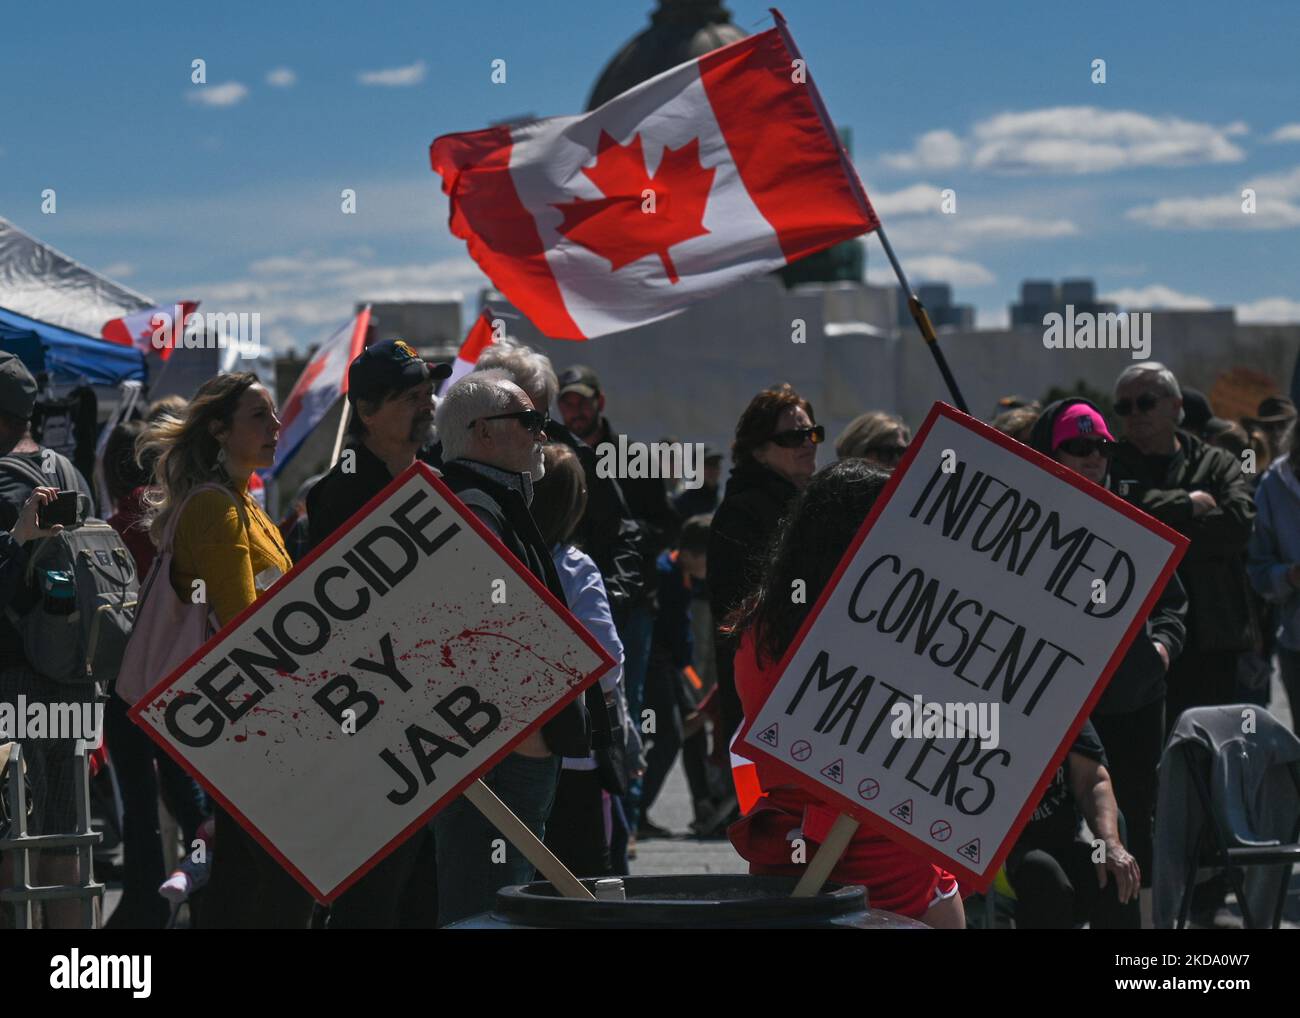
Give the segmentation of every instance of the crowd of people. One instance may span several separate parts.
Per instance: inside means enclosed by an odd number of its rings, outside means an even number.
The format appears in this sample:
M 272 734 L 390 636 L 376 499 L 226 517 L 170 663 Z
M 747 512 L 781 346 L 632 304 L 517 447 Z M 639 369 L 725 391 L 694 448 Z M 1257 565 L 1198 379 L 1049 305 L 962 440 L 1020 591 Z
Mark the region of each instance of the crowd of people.
M 739 414 L 724 486 L 721 453 L 706 449 L 702 486 L 688 489 L 663 478 L 614 478 L 597 469 L 597 449 L 618 440 L 600 378 L 583 366 L 557 374 L 546 355 L 508 340 L 489 346 L 472 372 L 435 396 L 450 368 L 427 364 L 401 340 L 371 344 L 348 368 L 350 420 L 344 456 L 295 494 L 278 524 L 250 490 L 250 480 L 274 460 L 280 425 L 271 396 L 253 374 L 223 374 L 205 382 L 189 401 L 168 400 L 114 427 L 101 458 L 109 504 L 100 506 L 142 584 L 160 555 L 168 573 L 148 595 L 188 599 L 201 580 L 212 632 L 229 623 L 416 460 L 427 463 L 516 559 L 588 629 L 618 666 L 517 746 L 482 780 L 579 877 L 628 874 L 640 840 L 669 835 L 649 815 L 679 758 L 691 791 L 694 835 L 729 838 L 755 874 L 797 875 L 789 844 L 799 833 L 816 842 L 835 812 L 759 765 L 763 797 L 742 817 L 728 767 L 731 736 L 778 680 L 777 666 L 911 441 L 909 425 L 889 412 L 864 412 L 836 438 L 834 463 L 817 462 L 827 436 L 810 402 L 787 384 L 760 391 Z M 1113 389 L 1117 439 L 1101 407 L 1079 396 L 1047 404 L 1004 400 L 992 426 L 1189 537 L 1191 545 L 1021 833 L 1005 867 L 1020 927 L 1137 927 L 1139 888 L 1149 884 L 1161 748 L 1179 713 L 1191 707 L 1244 702 L 1266 705 L 1275 656 L 1292 710 L 1300 718 L 1300 458 L 1295 407 L 1283 396 L 1266 399 L 1255 418 L 1226 422 L 1161 364 L 1146 361 L 1123 370 Z M 44 573 L 27 568 L 38 548 L 75 528 L 40 526 L 40 512 L 64 489 L 95 497 L 75 465 L 31 439 L 37 384 L 16 357 L 0 355 L 0 701 L 106 697 L 106 747 L 121 795 L 124 859 L 121 899 L 105 926 L 160 929 L 174 919 L 176 901 L 189 896 L 191 924 L 207 928 L 379 928 L 443 926 L 491 909 L 497 889 L 534 879 L 533 865 L 512 845 L 497 859 L 495 829 L 467 799 L 456 799 L 325 909 L 251 835 L 131 722 L 111 682 L 57 683 L 45 674 L 22 619 L 53 595 Z M 965 925 L 964 891 L 955 875 L 863 827 L 856 832 L 830 879 L 865 885 L 872 905 L 946 928 Z M 75 752 L 69 740 L 25 740 L 33 793 L 32 834 L 72 831 Z M 208 861 L 182 891 L 171 895 L 157 808 L 160 794 L 187 844 L 205 843 Z M 59 849 L 42 852 L 37 872 L 43 883 L 75 883 L 76 857 Z M 60 901 L 46 906 L 47 926 L 75 926 L 76 906 Z M 1197 911 L 1212 918 L 1225 888 L 1202 884 Z M 1107 847 L 1098 863 L 1082 826 Z M 806 581 L 806 598 L 789 597 L 793 579 Z

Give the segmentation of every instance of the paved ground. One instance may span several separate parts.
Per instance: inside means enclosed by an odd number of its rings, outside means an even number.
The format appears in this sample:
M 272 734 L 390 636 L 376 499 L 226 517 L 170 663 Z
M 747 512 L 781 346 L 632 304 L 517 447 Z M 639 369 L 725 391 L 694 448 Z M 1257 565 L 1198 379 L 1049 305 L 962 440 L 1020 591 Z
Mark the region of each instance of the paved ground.
M 670 774 L 650 814 L 650 819 L 656 824 L 678 834 L 676 839 L 639 841 L 637 845 L 637 858 L 629 863 L 632 874 L 647 875 L 706 873 L 747 873 L 749 865 L 736 853 L 728 839 L 701 841 L 686 833 L 693 818 L 691 800 L 684 772 L 679 762 Z

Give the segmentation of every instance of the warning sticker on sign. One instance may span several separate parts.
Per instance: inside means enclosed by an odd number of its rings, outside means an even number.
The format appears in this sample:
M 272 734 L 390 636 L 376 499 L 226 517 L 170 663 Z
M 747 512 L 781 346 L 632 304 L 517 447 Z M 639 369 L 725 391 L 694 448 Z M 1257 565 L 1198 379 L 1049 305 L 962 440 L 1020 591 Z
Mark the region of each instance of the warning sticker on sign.
M 972 864 L 979 864 L 981 856 L 980 839 L 976 838 L 959 847 L 957 850 L 958 854 L 969 860 Z
M 889 812 L 903 822 L 910 825 L 913 821 L 913 799 L 908 799 L 892 808 Z
M 778 747 L 779 743 L 779 724 L 773 723 L 757 736 L 759 740 L 774 748 Z
M 842 759 L 838 759 L 822 769 L 821 774 L 837 784 L 843 784 L 843 777 L 844 763 Z

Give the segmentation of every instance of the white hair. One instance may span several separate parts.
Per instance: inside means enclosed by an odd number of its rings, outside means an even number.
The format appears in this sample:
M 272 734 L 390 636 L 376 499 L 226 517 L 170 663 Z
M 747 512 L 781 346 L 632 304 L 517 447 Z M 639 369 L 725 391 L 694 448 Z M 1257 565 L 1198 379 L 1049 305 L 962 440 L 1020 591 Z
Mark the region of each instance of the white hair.
M 1160 361 L 1145 361 L 1126 367 L 1118 376 L 1115 383 L 1114 392 L 1117 398 L 1120 387 L 1135 379 L 1150 376 L 1154 378 L 1160 389 L 1166 394 L 1182 400 L 1181 388 L 1174 373 Z M 1180 408 L 1178 420 L 1179 425 L 1183 422 L 1185 412 Z
M 509 411 L 513 396 L 501 383 L 514 381 L 507 372 L 497 369 L 472 372 L 461 379 L 442 397 L 435 414 L 437 430 L 442 442 L 444 462 L 467 457 L 470 445 L 470 425 L 481 418 Z
M 534 408 L 546 413 L 554 403 L 559 389 L 557 375 L 548 356 L 507 337 L 486 347 L 479 356 L 476 367 L 481 370 L 499 370 L 505 372 L 509 378 L 529 395 L 540 394 L 543 402 Z

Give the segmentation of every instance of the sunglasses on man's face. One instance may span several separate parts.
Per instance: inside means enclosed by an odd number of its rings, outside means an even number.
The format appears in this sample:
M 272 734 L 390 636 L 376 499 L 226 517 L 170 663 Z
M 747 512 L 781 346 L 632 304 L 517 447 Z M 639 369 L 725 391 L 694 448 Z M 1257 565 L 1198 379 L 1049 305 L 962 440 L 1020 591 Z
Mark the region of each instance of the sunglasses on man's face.
M 1073 438 L 1063 442 L 1058 446 L 1058 450 L 1063 450 L 1070 455 L 1077 458 L 1085 458 L 1096 453 L 1108 458 L 1114 453 L 1114 443 L 1101 438 Z
M 1148 413 L 1157 406 L 1160 398 L 1150 394 L 1143 394 L 1134 401 L 1127 398 L 1117 401 L 1115 405 L 1115 412 L 1122 417 L 1129 416 L 1133 411 L 1135 406 L 1139 413 Z
M 783 448 L 793 449 L 801 447 L 810 438 L 814 445 L 823 443 L 825 436 L 825 427 L 817 426 L 794 429 L 773 434 L 769 439 L 776 445 Z
M 535 409 L 524 410 L 494 415 L 476 419 L 468 424 L 471 429 L 480 420 L 502 420 L 511 419 L 518 420 L 525 429 L 535 435 L 542 433 L 551 422 L 547 414 Z

